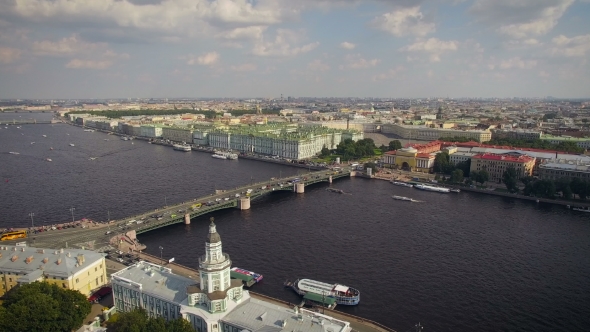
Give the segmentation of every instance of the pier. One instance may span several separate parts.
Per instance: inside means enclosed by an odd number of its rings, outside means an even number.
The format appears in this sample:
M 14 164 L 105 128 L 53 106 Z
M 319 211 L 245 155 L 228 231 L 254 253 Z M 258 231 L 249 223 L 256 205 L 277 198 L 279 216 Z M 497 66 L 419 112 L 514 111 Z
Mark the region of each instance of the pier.
M 350 167 L 343 167 L 338 170 L 324 169 L 303 174 L 244 185 L 234 189 L 218 190 L 214 193 L 172 206 L 166 206 L 140 214 L 105 223 L 97 223 L 85 228 L 76 228 L 29 234 L 26 240 L 30 246 L 59 249 L 73 247 L 98 250 L 104 247 L 118 247 L 122 245 L 137 250 L 141 250 L 141 245 L 137 242 L 136 235 L 179 223 L 190 224 L 192 219 L 216 211 L 226 209 L 233 209 L 247 210 L 251 208 L 251 201 L 278 191 L 291 192 L 298 194 L 304 193 L 307 186 L 322 182 L 329 183 L 336 179 L 356 175 Z M 26 239 L 19 239 L 1 242 L 12 245 L 17 242 L 21 242 Z

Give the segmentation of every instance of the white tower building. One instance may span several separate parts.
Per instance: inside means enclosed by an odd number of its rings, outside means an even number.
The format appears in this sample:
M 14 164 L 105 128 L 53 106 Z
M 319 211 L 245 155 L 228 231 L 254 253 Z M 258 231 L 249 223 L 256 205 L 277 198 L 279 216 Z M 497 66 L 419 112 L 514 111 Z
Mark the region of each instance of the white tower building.
M 188 297 L 188 302 L 189 306 L 202 305 L 211 313 L 224 312 L 228 309 L 228 301 L 234 301 L 239 302 L 243 296 L 242 281 L 230 279 L 231 260 L 228 254 L 223 253 L 222 248 L 222 242 L 212 218 L 211 221 L 205 247 L 205 254 L 199 258 L 199 274 L 200 280 L 199 287 L 192 286 L 187 289 Z

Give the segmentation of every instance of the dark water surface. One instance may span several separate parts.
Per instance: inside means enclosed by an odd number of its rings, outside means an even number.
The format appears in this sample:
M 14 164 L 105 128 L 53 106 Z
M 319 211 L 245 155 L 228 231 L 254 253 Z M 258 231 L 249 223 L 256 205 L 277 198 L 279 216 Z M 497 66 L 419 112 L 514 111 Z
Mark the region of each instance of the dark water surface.
M 325 191 L 327 183 L 306 187 L 305 194 L 278 192 L 254 202 L 249 211 L 227 210 L 213 213 L 226 252 L 232 257 L 233 265 L 264 274 L 264 282 L 253 287 L 254 291 L 297 303 L 300 298 L 281 285 L 285 280 L 303 277 L 353 286 L 361 291 L 361 305 L 338 309 L 377 321 L 402 332 L 420 321 L 426 331 L 590 331 L 590 215 L 569 211 L 564 208 L 471 193 L 439 194 L 392 186 L 384 181 L 353 178 L 338 180 L 331 186 L 352 194 L 342 195 Z M 30 223 L 29 212 L 35 212 L 35 218 L 55 222 L 71 219 L 69 208 L 74 205 L 76 216 L 104 220 L 108 209 L 113 218 L 139 213 L 168 203 L 179 202 L 210 193 L 215 189 L 233 187 L 250 182 L 251 175 L 257 182 L 277 175 L 296 174 L 304 170 L 247 160 L 223 161 L 198 152 L 184 153 L 139 141 L 127 142 L 98 132 L 90 133 L 65 125 L 31 125 L 0 130 L 0 209 L 0 226 L 26 226 Z M 140 241 L 148 246 L 147 252 L 159 255 L 158 246 L 164 246 L 163 256 L 194 268 L 198 267 L 198 256 L 203 254 L 209 215 L 193 220 L 191 225 L 176 225 L 139 236 Z M 412 203 L 392 200 L 391 195 L 407 196 L 424 202 Z M 10 155 L 7 151 L 18 151 L 21 155 Z M 50 156 L 54 162 L 43 161 Z

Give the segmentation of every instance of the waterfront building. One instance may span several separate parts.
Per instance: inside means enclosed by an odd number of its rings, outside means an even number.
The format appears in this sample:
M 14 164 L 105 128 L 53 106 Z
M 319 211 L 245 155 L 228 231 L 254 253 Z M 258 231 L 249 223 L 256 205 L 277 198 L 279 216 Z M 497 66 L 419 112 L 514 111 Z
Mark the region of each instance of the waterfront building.
M 493 154 L 491 153 L 482 153 L 471 157 L 471 161 L 470 172 L 479 171 L 486 169 L 489 175 L 489 181 L 501 183 L 503 177 L 503 173 L 510 167 L 513 167 L 516 171 L 518 178 L 529 176 L 532 176 L 533 169 L 535 162 L 535 158 L 518 153 Z
M 207 133 L 208 143 L 211 147 L 227 150 L 237 150 L 241 152 L 265 154 L 296 160 L 310 158 L 321 152 L 322 148 L 335 149 L 342 140 L 349 139 L 357 141 L 363 138 L 363 133 L 355 130 L 341 130 L 326 128 L 319 126 L 301 126 L 294 124 L 270 124 L 268 125 L 246 126 L 235 126 L 213 129 Z
M 549 161 L 539 165 L 539 170 L 538 172 L 539 178 L 543 179 L 556 180 L 562 178 L 579 178 L 586 181 L 590 181 L 590 157 L 584 156 L 580 156 L 580 158 L 576 160 L 556 159 Z
M 514 130 L 502 129 L 493 129 L 492 132 L 492 138 L 506 138 L 515 139 L 530 140 L 539 139 L 543 136 L 542 132 L 533 130 L 528 130 L 518 129 Z
M 330 332 L 351 332 L 350 323 L 329 316 L 298 308 L 286 308 L 250 297 L 249 292 L 243 289 L 242 281 L 230 278 L 231 261 L 229 255 L 223 252 L 221 239 L 212 220 L 205 246 L 205 254 L 199 257 L 198 282 L 190 278 L 174 274 L 170 268 L 142 261 L 113 274 L 112 279 L 114 302 L 117 311 L 126 312 L 139 308 L 145 309 L 150 317 L 161 317 L 167 320 L 182 318 L 188 320 L 197 331 L 204 332 L 274 331 Z
M 80 291 L 84 295 L 90 295 L 91 291 L 106 284 L 107 280 L 105 258 L 104 254 L 88 250 L 74 249 L 62 249 L 58 250 L 19 246 L 6 246 L 0 246 L 0 297 L 19 283 L 29 283 L 37 281 L 42 281 L 54 284 L 64 288 Z
M 422 153 L 417 149 L 413 147 L 408 147 L 393 151 L 389 151 L 383 154 L 381 160 L 384 167 L 406 170 L 416 172 L 430 173 L 433 170 L 436 153 Z
M 192 143 L 193 139 L 193 131 L 191 128 L 181 127 L 162 127 L 162 138 L 165 139 L 176 142 Z
M 158 138 L 162 137 L 162 126 L 156 125 L 141 125 L 140 128 L 140 136 L 151 138 Z
M 404 139 L 431 140 L 436 140 L 442 137 L 464 137 L 480 142 L 485 142 L 491 140 L 491 132 L 487 130 L 462 130 L 447 128 L 435 128 L 422 125 L 415 125 L 393 124 L 391 123 L 382 125 L 381 130 L 383 134 L 394 134 Z

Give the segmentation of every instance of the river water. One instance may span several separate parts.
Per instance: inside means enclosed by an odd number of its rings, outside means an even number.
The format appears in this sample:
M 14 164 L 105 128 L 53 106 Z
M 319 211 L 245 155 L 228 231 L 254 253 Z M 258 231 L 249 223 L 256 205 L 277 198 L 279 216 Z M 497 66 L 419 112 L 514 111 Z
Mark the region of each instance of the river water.
M 163 247 L 163 257 L 194 268 L 198 267 L 198 256 L 203 254 L 209 216 L 214 217 L 226 251 L 231 257 L 234 265 L 264 274 L 264 282 L 253 287 L 254 291 L 295 303 L 301 299 L 282 285 L 286 279 L 307 278 L 348 285 L 361 290 L 361 303 L 354 307 L 340 306 L 336 309 L 377 321 L 402 332 L 419 322 L 429 331 L 586 331 L 590 329 L 590 216 L 555 206 L 471 193 L 439 194 L 392 186 L 385 181 L 346 177 L 331 184 L 348 194 L 326 192 L 327 183 L 306 187 L 304 194 L 277 192 L 253 202 L 251 211 L 227 210 L 194 219 L 191 225 L 176 225 L 138 236 L 149 253 L 160 256 L 159 246 Z M 30 225 L 29 212 L 35 212 L 35 222 L 71 220 L 70 207 L 75 207 L 75 219 L 86 217 L 101 220 L 126 216 L 211 193 L 216 189 L 230 188 L 275 176 L 306 172 L 302 169 L 249 160 L 227 161 L 214 159 L 200 152 L 183 153 L 137 140 L 130 142 L 96 132 L 90 133 L 62 124 L 0 128 L 0 173 L 2 177 L 0 227 Z M 408 196 L 423 202 L 415 203 L 392 200 L 391 195 Z M 13 156 L 9 151 L 21 152 Z

